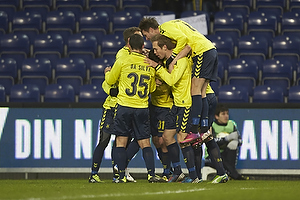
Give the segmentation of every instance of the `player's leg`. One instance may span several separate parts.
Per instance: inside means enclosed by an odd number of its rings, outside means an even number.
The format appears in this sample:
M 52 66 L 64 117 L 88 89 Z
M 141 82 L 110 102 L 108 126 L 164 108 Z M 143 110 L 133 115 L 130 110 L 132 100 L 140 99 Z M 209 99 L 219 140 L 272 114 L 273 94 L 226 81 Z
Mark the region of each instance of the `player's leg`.
M 128 138 L 128 136 L 118 136 L 117 134 L 116 139 L 116 147 L 114 151 L 114 153 L 115 161 L 118 167 L 119 177 L 118 181 L 116 182 L 127 182 L 125 175 L 126 161 L 127 156 L 126 155 L 126 146 Z
M 103 111 L 101 121 L 99 121 L 98 128 L 98 133 L 99 141 L 95 149 L 94 149 L 92 161 L 91 175 L 89 178 L 89 182 L 94 183 L 98 183 L 103 182 L 98 175 L 98 173 L 102 160 L 105 148 L 107 147 L 111 137 L 110 129 L 105 128 L 105 125 L 112 123 L 112 119 L 110 119 L 110 109 L 103 109 Z
M 127 168 L 129 163 L 134 156 L 136 155 L 139 150 L 139 146 L 137 140 L 132 138 L 131 140 L 129 139 L 130 142 L 129 143 L 126 150 L 127 156 L 126 166 L 125 171 L 125 175 L 128 181 L 131 182 L 136 182 L 136 181 L 131 175 L 129 172 L 128 168 Z

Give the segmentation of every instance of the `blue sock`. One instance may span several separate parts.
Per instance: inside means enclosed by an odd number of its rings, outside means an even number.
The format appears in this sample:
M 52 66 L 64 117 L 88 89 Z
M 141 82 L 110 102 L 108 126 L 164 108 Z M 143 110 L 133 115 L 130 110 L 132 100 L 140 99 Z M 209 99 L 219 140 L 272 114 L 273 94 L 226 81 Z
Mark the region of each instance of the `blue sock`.
M 182 173 L 180 162 L 180 150 L 178 145 L 176 141 L 175 143 L 172 144 L 168 146 L 167 145 L 168 153 L 169 158 L 173 165 L 174 169 L 174 174 L 178 175 Z
M 201 169 L 202 165 L 202 146 L 197 147 L 199 148 L 193 148 L 195 157 L 195 165 L 198 178 L 201 179 L 202 177 Z
M 139 146 L 137 141 L 134 138 L 133 142 L 132 140 L 128 146 L 126 151 L 127 155 L 126 168 L 128 165 L 128 164 L 130 161 L 139 150 Z
M 124 147 L 115 147 L 114 153 L 115 157 L 115 164 L 119 165 L 118 166 L 118 168 L 120 179 L 123 179 L 125 175 L 126 161 L 126 151 Z
M 206 97 L 204 98 L 202 98 L 202 106 L 201 121 L 201 133 L 203 133 L 207 132 L 209 128 L 208 121 L 209 105 Z
M 105 148 L 102 148 L 104 147 L 98 144 L 95 149 L 93 155 L 92 173 L 92 175 L 97 174 L 99 170 L 103 156 Z
M 195 165 L 195 158 L 193 148 L 191 146 L 187 146 L 187 147 L 181 149 L 182 151 L 182 152 L 186 166 L 189 172 L 189 177 L 194 180 L 194 179 L 198 177 L 197 176 Z
M 191 131 L 192 133 L 196 133 L 198 132 L 198 128 L 200 123 L 201 114 L 202 110 L 202 96 L 200 95 L 196 95 L 192 96 L 192 101 L 191 114 L 190 114 L 192 121 Z
M 142 149 L 143 156 L 146 167 L 149 175 L 154 176 L 155 174 L 154 156 L 154 155 L 151 147 L 146 147 Z
M 213 165 L 217 171 L 217 175 L 224 175 L 225 173 L 225 171 L 222 160 L 220 153 L 220 150 L 217 144 L 214 139 L 206 143 L 208 153 L 210 158 Z

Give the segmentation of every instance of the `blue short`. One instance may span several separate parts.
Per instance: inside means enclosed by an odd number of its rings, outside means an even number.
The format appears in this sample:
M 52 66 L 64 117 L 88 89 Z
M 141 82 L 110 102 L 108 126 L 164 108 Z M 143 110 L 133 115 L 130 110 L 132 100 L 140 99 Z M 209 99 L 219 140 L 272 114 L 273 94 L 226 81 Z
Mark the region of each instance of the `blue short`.
M 176 129 L 177 134 L 179 132 L 190 133 L 191 123 L 190 115 L 191 107 L 178 107 L 174 105 L 173 105 L 169 113 L 167 114 L 165 122 L 165 129 Z
M 170 109 L 168 108 L 155 106 L 151 104 L 150 104 L 149 108 L 150 112 L 150 123 L 151 135 L 154 136 L 162 137 L 162 135 L 164 131 L 165 127 L 165 121 L 166 117 L 170 111 Z
M 116 109 L 112 108 L 110 109 L 103 109 L 101 121 L 99 123 L 98 128 L 100 132 L 102 131 L 109 134 L 113 134 L 113 126 L 114 128 L 113 124 L 114 110 Z
M 216 49 L 213 49 L 209 50 L 200 55 L 195 55 L 197 56 L 193 57 L 193 64 L 192 77 L 199 78 L 204 78 L 208 80 L 216 82 L 217 81 L 218 73 L 218 55 Z
M 118 136 L 133 137 L 138 140 L 150 138 L 150 128 L 149 109 L 147 108 L 134 108 L 117 105 L 114 120 L 114 127 L 115 135 Z

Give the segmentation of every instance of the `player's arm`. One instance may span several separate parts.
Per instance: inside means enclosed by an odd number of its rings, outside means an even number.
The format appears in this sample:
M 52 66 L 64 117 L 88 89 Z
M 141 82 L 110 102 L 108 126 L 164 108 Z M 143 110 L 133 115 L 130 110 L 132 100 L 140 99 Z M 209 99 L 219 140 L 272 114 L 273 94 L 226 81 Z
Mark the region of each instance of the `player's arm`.
M 174 68 L 175 63 L 182 58 L 187 56 L 191 50 L 191 47 L 190 46 L 186 44 L 186 45 L 176 56 L 170 63 L 168 67 L 169 71 L 169 72 L 173 72 L 172 71 Z
M 174 85 L 179 81 L 182 76 L 188 65 L 188 64 L 185 59 L 180 59 L 176 64 L 173 71 L 170 73 L 164 68 L 160 65 L 156 66 L 156 68 L 155 68 L 157 73 L 169 86 L 173 86 Z
M 106 81 L 108 85 L 112 85 L 116 83 L 118 81 L 120 74 L 121 70 L 121 66 L 120 59 L 117 59 L 110 71 L 107 71 L 105 74 L 105 81 Z

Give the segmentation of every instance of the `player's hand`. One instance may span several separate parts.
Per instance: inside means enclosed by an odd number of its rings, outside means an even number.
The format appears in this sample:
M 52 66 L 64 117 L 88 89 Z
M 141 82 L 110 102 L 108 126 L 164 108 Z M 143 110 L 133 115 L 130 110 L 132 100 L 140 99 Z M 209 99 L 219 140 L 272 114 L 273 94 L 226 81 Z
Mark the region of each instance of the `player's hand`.
M 104 70 L 104 74 L 112 69 L 110 68 L 112 67 L 106 67 Z
M 156 85 L 157 87 L 162 85 L 163 82 L 161 80 L 157 79 L 155 79 Z
M 145 48 L 142 49 L 142 54 L 146 56 L 147 57 L 148 57 L 150 50 Z
M 144 62 L 150 64 L 148 65 L 154 68 L 159 64 L 154 61 L 148 58 L 146 58 L 145 57 Z

